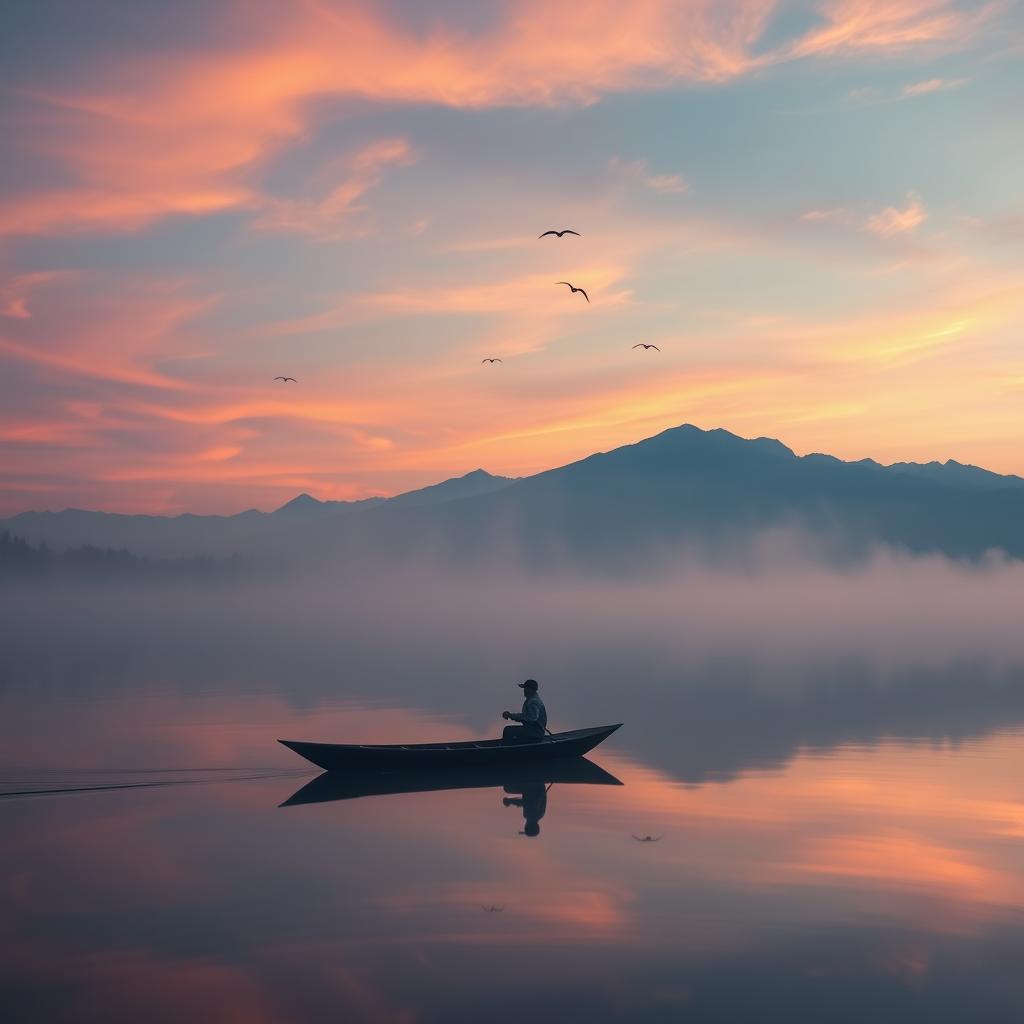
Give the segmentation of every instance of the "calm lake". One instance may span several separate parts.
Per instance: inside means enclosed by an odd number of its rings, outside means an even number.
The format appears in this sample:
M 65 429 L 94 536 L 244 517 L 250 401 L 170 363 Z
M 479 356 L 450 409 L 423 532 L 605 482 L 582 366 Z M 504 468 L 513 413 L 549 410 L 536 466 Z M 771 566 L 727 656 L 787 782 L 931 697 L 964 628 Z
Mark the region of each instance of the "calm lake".
M 152 593 L 56 592 L 5 595 L 0 694 L 0 983 L 6 1019 L 21 1021 L 548 1021 L 1019 1021 L 1024 1013 L 1024 704 L 1020 652 L 1012 635 L 946 629 L 938 609 L 926 644 L 905 623 L 887 635 L 885 603 L 849 594 L 829 629 L 822 597 L 765 628 L 773 594 L 744 605 L 745 583 L 705 621 L 681 597 L 661 618 L 623 594 L 476 592 L 432 602 L 414 587 L 388 597 Z M 526 675 L 538 677 L 555 730 L 623 721 L 626 725 L 589 758 L 612 776 L 540 787 L 511 778 L 479 788 L 369 795 L 282 805 L 320 773 L 275 742 L 279 738 L 350 742 L 424 741 L 495 736 Z M 527 812 L 540 822 L 538 836 L 522 835 Z

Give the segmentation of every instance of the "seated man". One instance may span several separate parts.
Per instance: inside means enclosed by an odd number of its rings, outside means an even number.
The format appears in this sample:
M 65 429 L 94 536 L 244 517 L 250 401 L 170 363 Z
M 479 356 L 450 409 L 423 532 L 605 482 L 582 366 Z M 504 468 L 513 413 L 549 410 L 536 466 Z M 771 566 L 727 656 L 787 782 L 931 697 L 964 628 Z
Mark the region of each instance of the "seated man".
M 538 683 L 534 679 L 529 679 L 517 685 L 524 690 L 524 701 L 521 713 L 505 711 L 502 715 L 503 719 L 515 721 L 522 724 L 515 726 L 507 726 L 503 731 L 503 741 L 507 743 L 531 742 L 543 738 L 547 724 L 547 716 L 545 707 L 538 694 Z

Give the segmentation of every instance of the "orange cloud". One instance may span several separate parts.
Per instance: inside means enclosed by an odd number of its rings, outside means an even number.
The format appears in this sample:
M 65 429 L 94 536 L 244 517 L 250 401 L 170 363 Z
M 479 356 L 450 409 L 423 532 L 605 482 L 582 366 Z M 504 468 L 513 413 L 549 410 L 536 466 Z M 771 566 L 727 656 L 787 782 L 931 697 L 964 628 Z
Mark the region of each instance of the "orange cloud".
M 354 201 L 371 187 L 380 167 L 355 166 L 352 177 L 317 203 L 291 203 L 266 197 L 253 182 L 253 172 L 268 156 L 307 134 L 323 101 L 352 99 L 465 107 L 591 103 L 608 92 L 662 87 L 675 82 L 721 82 L 791 58 L 845 51 L 882 51 L 931 42 L 957 43 L 970 35 L 981 19 L 944 0 L 839 0 L 824 8 L 825 25 L 774 51 L 759 54 L 756 47 L 777 7 L 776 0 L 641 0 L 625 5 L 614 0 L 594 0 L 567 34 L 563 12 L 539 0 L 508 5 L 500 23 L 476 34 L 442 21 L 420 36 L 365 5 L 307 0 L 287 7 L 238 5 L 220 16 L 235 29 L 232 45 L 111 60 L 64 88 L 40 86 L 30 94 L 46 111 L 23 135 L 23 146 L 48 156 L 73 178 L 73 185 L 27 192 L 0 203 L 0 232 L 14 234 L 99 230 L 133 231 L 162 216 L 251 208 L 260 227 L 331 233 Z M 641 167 L 640 178 L 657 191 L 681 192 L 686 184 L 676 175 L 651 175 Z
M 624 267 L 609 265 L 577 264 L 564 271 L 566 281 L 585 282 L 590 302 L 557 283 L 550 274 L 528 273 L 509 280 L 463 285 L 407 288 L 361 294 L 344 304 L 314 315 L 273 325 L 267 331 L 272 334 L 298 334 L 324 330 L 374 319 L 422 314 L 494 314 L 530 311 L 530 317 L 578 315 L 585 313 L 588 305 L 621 306 L 630 302 L 631 291 L 618 285 L 624 275 Z
M 29 304 L 33 292 L 37 287 L 68 277 L 68 272 L 49 271 L 16 275 L 0 284 L 0 315 L 16 319 L 30 319 L 32 314 Z
M 955 45 L 973 33 L 981 22 L 993 13 L 990 7 L 971 12 L 960 8 L 951 0 L 833 0 L 821 9 L 824 25 L 809 32 L 788 49 L 787 56 L 796 57 L 865 51 L 897 51 L 925 44 Z
M 315 98 L 344 97 L 468 107 L 591 101 L 608 90 L 645 87 L 669 80 L 721 80 L 741 73 L 754 63 L 747 52 L 774 6 L 772 0 L 735 0 L 725 12 L 704 0 L 681 4 L 647 0 L 628 7 L 603 0 L 566 36 L 561 16 L 539 1 L 515 5 L 499 28 L 476 37 L 448 27 L 419 38 L 366 7 L 349 4 L 336 6 L 311 1 L 286 9 L 264 8 L 259 14 L 242 6 L 235 48 L 116 61 L 80 82 L 73 91 L 37 90 L 33 97 L 49 109 L 50 116 L 26 135 L 28 145 L 66 166 L 78 181 L 74 188 L 38 191 L 9 200 L 0 207 L 0 230 L 12 234 L 91 228 L 133 230 L 158 216 L 268 205 L 253 188 L 247 172 L 280 145 L 303 136 L 313 116 L 307 102 Z M 351 200 L 344 191 L 325 200 L 326 210 L 294 210 L 270 204 L 266 224 L 305 225 Z M 365 179 L 373 170 L 357 167 Z
M 911 191 L 906 198 L 906 204 L 903 208 L 887 207 L 867 219 L 864 229 L 879 236 L 886 237 L 911 231 L 926 220 L 927 214 L 919 197 Z
M 189 384 L 155 368 L 163 356 L 180 355 L 179 330 L 215 304 L 214 298 L 187 294 L 185 281 L 117 278 L 96 274 L 58 275 L 34 275 L 36 283 L 70 278 L 75 287 L 64 290 L 59 303 L 49 302 L 36 316 L 18 318 L 25 323 L 10 326 L 0 337 L 0 350 L 9 360 L 41 366 L 65 375 L 167 390 L 186 390 Z
M 826 208 L 809 210 L 799 215 L 799 220 L 805 222 L 837 222 L 846 224 L 851 222 L 852 217 L 849 210 L 844 207 L 836 207 L 832 208 Z
M 903 88 L 902 95 L 908 97 L 923 95 L 939 91 L 943 91 L 956 88 L 966 83 L 967 79 L 952 79 L 933 78 L 908 85 Z
M 384 170 L 389 166 L 407 166 L 416 161 L 416 155 L 407 139 L 400 138 L 379 140 L 363 148 L 346 162 L 345 180 L 333 186 L 325 197 L 318 201 L 280 199 L 269 197 L 256 201 L 263 211 L 252 224 L 256 228 L 284 231 L 293 230 L 330 240 L 343 237 L 346 223 L 352 214 L 360 210 L 357 201 L 380 181 Z
M 912 191 L 907 193 L 905 204 L 902 208 L 890 206 L 868 216 L 861 222 L 850 209 L 843 207 L 819 208 L 808 210 L 798 216 L 799 221 L 807 223 L 832 223 L 851 227 L 862 226 L 863 230 L 884 238 L 911 232 L 927 219 L 927 213 L 919 196 Z

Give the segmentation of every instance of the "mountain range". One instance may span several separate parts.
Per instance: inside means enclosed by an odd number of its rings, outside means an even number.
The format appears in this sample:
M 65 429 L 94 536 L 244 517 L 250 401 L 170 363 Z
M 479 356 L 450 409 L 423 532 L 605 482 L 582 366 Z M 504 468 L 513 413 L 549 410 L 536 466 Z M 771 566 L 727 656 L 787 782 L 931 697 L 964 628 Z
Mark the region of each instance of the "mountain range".
M 726 556 L 767 530 L 789 528 L 813 539 L 836 558 L 856 557 L 879 545 L 974 559 L 995 548 L 1014 558 L 1024 557 L 1024 479 L 954 462 L 881 464 L 869 459 L 849 463 L 825 454 L 797 455 L 777 439 L 744 439 L 725 430 L 682 425 L 636 443 L 521 479 L 493 476 L 482 470 L 390 498 L 352 502 L 322 501 L 303 493 L 273 512 L 246 511 L 233 516 L 132 516 L 69 509 L 61 512 L 28 512 L 0 522 L 0 530 L 59 549 L 85 544 L 124 548 L 149 557 L 237 554 L 323 560 L 349 567 L 421 557 L 468 562 L 513 557 L 535 567 L 568 564 L 615 570 L 657 563 L 671 546 L 688 545 Z

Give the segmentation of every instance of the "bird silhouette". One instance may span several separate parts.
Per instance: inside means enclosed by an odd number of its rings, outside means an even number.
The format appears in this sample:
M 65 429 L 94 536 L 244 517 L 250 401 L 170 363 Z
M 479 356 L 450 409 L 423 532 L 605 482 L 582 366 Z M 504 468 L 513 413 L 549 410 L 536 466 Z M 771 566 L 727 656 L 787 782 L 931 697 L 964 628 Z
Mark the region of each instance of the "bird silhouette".
M 481 905 L 481 909 L 486 912 L 490 913 L 499 912 L 503 912 L 504 908 L 504 905 Z
M 554 282 L 557 284 L 563 284 L 568 286 L 573 294 L 578 292 L 582 293 L 589 304 L 589 297 L 584 289 L 577 287 L 566 281 Z
M 485 358 L 481 360 L 481 363 L 501 363 L 504 361 L 500 358 Z
M 289 381 L 293 382 L 297 382 L 296 378 L 285 376 L 278 376 L 273 379 L 276 381 L 288 382 Z
M 566 234 L 570 234 L 580 236 L 580 233 L 570 229 L 563 229 L 560 231 L 552 229 L 544 232 L 537 238 L 539 239 L 550 235 L 554 235 L 560 238 Z
M 642 836 L 633 835 L 632 837 L 637 841 L 647 843 L 652 842 L 656 842 L 663 838 L 663 836 L 659 836 L 655 837 L 650 835 Z
M 657 345 L 644 343 L 639 343 L 631 347 L 634 349 L 643 347 L 642 348 L 646 350 L 650 349 L 654 349 L 660 352 L 661 350 Z

